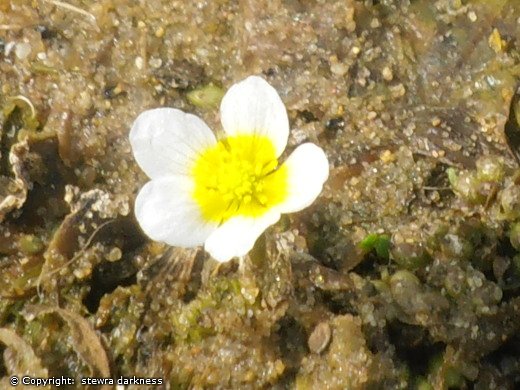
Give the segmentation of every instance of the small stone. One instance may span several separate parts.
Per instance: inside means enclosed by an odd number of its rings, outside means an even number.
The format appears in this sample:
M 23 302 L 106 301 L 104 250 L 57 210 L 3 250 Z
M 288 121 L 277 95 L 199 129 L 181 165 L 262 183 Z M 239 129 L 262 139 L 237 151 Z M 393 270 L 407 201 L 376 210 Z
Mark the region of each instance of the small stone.
M 7 57 L 8 57 L 15 47 L 16 45 L 17 44 L 13 41 L 5 43 L 3 51 L 4 51 L 4 56 Z
M 341 76 L 345 75 L 348 71 L 349 67 L 346 65 L 340 62 L 336 62 L 336 63 L 331 64 L 330 68 L 332 73 L 336 75 Z
M 387 149 L 382 152 L 380 156 L 380 160 L 384 163 L 387 164 L 392 162 L 395 161 L 396 157 L 394 153 Z
M 329 344 L 331 340 L 331 336 L 332 334 L 330 326 L 328 322 L 321 322 L 315 327 L 308 340 L 308 345 L 310 350 L 314 353 L 319 354 L 325 350 Z
M 491 155 L 481 156 L 476 162 L 477 174 L 478 178 L 484 181 L 494 182 L 498 182 L 503 179 L 504 173 L 504 165 L 503 160 L 499 157 Z
M 369 111 L 367 115 L 367 119 L 372 120 L 376 118 L 377 117 L 377 113 L 374 111 Z
M 108 261 L 112 262 L 120 260 L 122 256 L 122 252 L 120 248 L 116 247 L 115 247 L 110 250 L 110 251 L 105 257 Z
M 489 46 L 498 54 L 502 52 L 505 48 L 506 47 L 506 43 L 502 38 L 500 32 L 495 28 L 491 34 L 488 39 Z
M 477 20 L 477 16 L 475 12 L 474 11 L 470 11 L 468 14 L 468 18 L 469 18 L 471 22 L 475 22 Z
M 393 78 L 393 73 L 390 67 L 386 66 L 385 66 L 382 71 L 382 75 L 384 80 L 389 81 L 391 81 Z
M 142 57 L 139 56 L 135 58 L 135 65 L 139 70 L 143 69 L 144 61 Z
M 398 98 L 403 96 L 406 94 L 406 90 L 403 84 L 400 83 L 400 84 L 395 85 L 390 87 L 390 91 L 393 98 Z
M 161 38 L 163 37 L 165 33 L 165 30 L 162 26 L 156 29 L 154 34 L 157 38 Z
M 15 45 L 15 54 L 18 59 L 22 60 L 26 58 L 30 54 L 31 50 L 31 45 L 28 43 L 20 43 Z
M 336 117 L 328 120 L 325 125 L 325 129 L 328 135 L 336 135 L 336 134 L 339 130 L 344 129 L 345 123 L 344 119 L 341 117 Z
M 370 23 L 370 27 L 373 28 L 377 28 L 381 26 L 381 25 L 380 21 L 376 18 L 373 18 Z
M 246 286 L 242 287 L 240 291 L 245 300 L 250 304 L 254 304 L 258 295 L 260 291 L 258 287 L 251 285 L 250 286 Z
M 157 69 L 161 67 L 162 65 L 162 59 L 158 58 L 151 57 L 149 61 L 149 65 L 153 68 Z

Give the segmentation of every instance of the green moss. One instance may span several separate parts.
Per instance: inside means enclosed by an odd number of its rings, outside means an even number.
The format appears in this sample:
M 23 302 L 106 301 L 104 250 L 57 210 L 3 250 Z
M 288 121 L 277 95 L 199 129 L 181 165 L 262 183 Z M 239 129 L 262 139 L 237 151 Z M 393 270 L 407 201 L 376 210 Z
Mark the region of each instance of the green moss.
M 427 380 L 427 379 L 421 376 L 416 378 L 415 383 L 413 387 L 416 390 L 434 390 L 434 388 Z
M 188 304 L 179 308 L 172 313 L 171 319 L 174 331 L 175 339 L 179 342 L 195 343 L 200 341 L 205 338 L 216 334 L 221 326 L 226 326 L 226 324 L 214 323 L 212 318 L 220 312 L 233 312 L 242 317 L 245 316 L 247 309 L 258 306 L 257 302 L 250 302 L 244 292 L 245 287 L 235 278 L 220 278 L 210 285 L 208 290 L 200 292 L 198 296 Z
M 19 240 L 19 244 L 21 251 L 28 255 L 33 255 L 39 253 L 44 249 L 44 245 L 42 241 L 38 237 L 28 234 L 30 235 L 23 235 Z
M 12 281 L 11 286 L 16 295 L 22 295 L 32 288 L 35 287 L 36 281 L 41 272 L 42 266 L 42 262 L 33 262 L 29 263 L 23 267 L 23 273 L 18 277 Z
M 390 237 L 385 234 L 374 234 L 376 233 L 367 235 L 359 244 L 359 247 L 366 253 L 375 252 L 377 256 L 383 259 L 389 259 Z
M 509 230 L 509 237 L 511 245 L 518 251 L 520 251 L 520 223 L 516 223 L 512 224 Z
M 437 355 L 430 361 L 429 370 L 429 378 L 434 378 L 433 382 L 440 383 L 444 384 L 443 388 L 450 389 L 458 389 L 463 387 L 465 383 L 465 379 L 460 370 L 455 367 L 449 363 L 446 359 L 445 352 Z
M 445 371 L 444 376 L 445 382 L 448 388 L 462 388 L 465 383 L 465 381 L 464 376 L 460 373 L 461 372 L 453 367 L 448 367 Z

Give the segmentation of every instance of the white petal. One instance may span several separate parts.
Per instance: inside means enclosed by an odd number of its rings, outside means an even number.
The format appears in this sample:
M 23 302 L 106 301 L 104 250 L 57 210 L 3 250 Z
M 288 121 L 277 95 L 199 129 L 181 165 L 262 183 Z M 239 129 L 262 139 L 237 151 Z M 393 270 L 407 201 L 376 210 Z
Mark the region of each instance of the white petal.
M 322 190 L 324 182 L 328 179 L 329 167 L 327 158 L 323 150 L 314 144 L 310 143 L 306 143 L 297 147 L 288 158 L 283 165 L 288 168 L 288 188 L 289 192 L 288 197 L 280 207 L 282 213 L 288 213 L 298 211 L 308 206 L 315 200 Z
M 165 178 L 154 179 L 146 184 L 140 191 L 137 197 L 135 205 L 135 215 L 143 231 L 154 240 L 164 242 L 172 246 L 191 247 L 203 244 L 209 235 L 217 228 L 216 224 L 204 221 L 198 206 L 192 198 L 193 182 L 185 176 L 173 176 Z
M 223 98 L 220 106 L 222 124 L 225 131 L 228 135 L 255 133 L 269 137 L 275 146 L 277 157 L 282 153 L 286 146 L 289 133 L 289 123 L 286 110 L 284 105 L 276 90 L 263 79 L 257 76 L 251 76 L 246 79 L 232 86 L 227 92 Z
M 205 123 L 199 117 L 171 108 L 158 108 L 142 112 L 133 123 L 129 136 L 134 156 L 138 164 L 150 178 L 156 178 L 168 175 L 177 174 L 183 175 L 188 174 L 193 162 L 201 151 L 216 143 L 215 136 Z
M 246 217 L 233 217 L 224 223 L 208 237 L 205 243 L 205 250 L 216 260 L 220 262 L 225 262 L 230 260 L 234 257 L 244 256 L 252 249 L 256 240 L 265 229 L 279 220 L 281 214 L 276 210 L 272 210 L 264 215 L 256 218 Z

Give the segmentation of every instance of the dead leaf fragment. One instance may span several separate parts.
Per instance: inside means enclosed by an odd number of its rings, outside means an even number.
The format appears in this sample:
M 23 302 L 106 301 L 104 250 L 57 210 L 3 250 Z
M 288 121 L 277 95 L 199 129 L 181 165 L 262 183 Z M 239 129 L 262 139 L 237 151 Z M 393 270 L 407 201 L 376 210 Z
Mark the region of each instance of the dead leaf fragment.
M 22 338 L 12 330 L 7 328 L 0 328 L 0 343 L 4 344 L 7 348 L 4 352 L 4 364 L 9 375 L 28 375 L 32 377 L 46 378 L 48 377 L 48 373 L 47 369 L 43 367 L 40 359 L 34 352 L 31 346 Z M 0 387 L 5 388 L 12 387 L 9 383 L 9 378 L 6 377 L 0 380 Z
M 24 311 L 23 315 L 27 321 L 31 321 L 35 318 L 42 315 L 51 314 L 57 315 L 63 319 L 69 328 L 74 350 L 90 368 L 92 376 L 98 377 L 109 378 L 110 374 L 109 364 L 106 352 L 98 336 L 88 321 L 77 314 L 61 308 L 42 305 L 30 305 Z M 101 388 L 109 390 L 110 386 L 105 386 Z

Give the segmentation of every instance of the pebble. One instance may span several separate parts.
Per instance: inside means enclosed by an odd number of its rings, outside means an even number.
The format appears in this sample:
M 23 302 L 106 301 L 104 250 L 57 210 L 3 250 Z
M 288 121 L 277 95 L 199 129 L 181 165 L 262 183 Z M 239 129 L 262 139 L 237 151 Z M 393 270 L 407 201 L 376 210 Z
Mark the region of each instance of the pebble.
M 370 23 L 370 27 L 373 28 L 377 28 L 381 26 L 381 25 L 380 21 L 376 18 L 373 18 Z
M 18 59 L 22 60 L 26 58 L 30 54 L 31 50 L 31 45 L 28 43 L 20 43 L 15 45 L 15 54 Z
M 386 164 L 393 162 L 396 158 L 395 154 L 391 151 L 387 149 L 381 153 L 380 158 L 381 161 Z
M 335 63 L 331 64 L 330 68 L 332 73 L 336 75 L 341 76 L 345 75 L 348 71 L 349 67 L 347 65 L 340 62 Z
M 139 56 L 135 58 L 135 65 L 139 70 L 143 69 L 144 61 L 142 57 Z
M 116 247 L 115 247 L 110 250 L 110 251 L 105 257 L 108 261 L 112 262 L 120 260 L 122 256 L 122 252 L 120 248 Z
M 328 322 L 321 322 L 315 327 L 308 340 L 308 345 L 310 350 L 314 353 L 319 354 L 325 350 L 330 343 L 332 334 L 330 326 Z
M 382 75 L 384 80 L 389 81 L 391 81 L 393 78 L 393 73 L 390 67 L 386 66 L 385 66 L 382 71 Z
M 155 31 L 154 35 L 158 38 L 162 38 L 164 36 L 165 32 L 164 28 L 162 26 L 158 28 Z
M 159 58 L 152 58 L 149 60 L 149 64 L 151 67 L 156 69 L 161 67 L 162 63 L 162 60 Z

